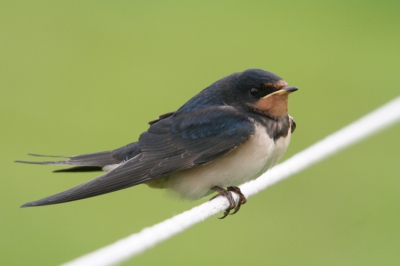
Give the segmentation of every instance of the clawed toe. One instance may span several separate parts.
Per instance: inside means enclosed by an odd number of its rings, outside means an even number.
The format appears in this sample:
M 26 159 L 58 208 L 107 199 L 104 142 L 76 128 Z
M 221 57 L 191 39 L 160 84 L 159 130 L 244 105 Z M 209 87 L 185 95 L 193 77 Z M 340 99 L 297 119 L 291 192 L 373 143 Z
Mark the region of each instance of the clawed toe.
M 237 187 L 231 186 L 226 189 L 217 186 L 211 187 L 213 188 L 211 189 L 219 193 L 215 196 L 210 199 L 211 200 L 219 196 L 223 196 L 227 198 L 229 202 L 229 206 L 225 211 L 223 216 L 218 219 L 222 219 L 224 218 L 229 214 L 231 210 L 235 210 L 230 214 L 232 215 L 238 212 L 242 204 L 245 204 L 247 201 L 246 197 L 242 194 L 241 190 Z M 230 192 L 234 192 L 235 193 L 239 196 L 239 200 L 237 204 L 235 202 Z

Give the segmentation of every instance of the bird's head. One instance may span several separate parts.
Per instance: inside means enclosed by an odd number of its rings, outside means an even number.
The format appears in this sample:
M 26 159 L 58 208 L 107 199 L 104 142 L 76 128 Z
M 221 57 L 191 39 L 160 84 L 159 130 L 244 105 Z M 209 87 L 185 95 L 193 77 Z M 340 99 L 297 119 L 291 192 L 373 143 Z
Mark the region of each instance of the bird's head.
M 288 107 L 288 100 L 289 94 L 299 89 L 288 85 L 287 82 L 275 74 L 259 69 L 250 69 L 235 75 L 235 91 L 234 101 L 239 105 L 245 108 L 249 108 L 253 111 L 270 117 L 274 119 L 279 119 L 287 115 Z

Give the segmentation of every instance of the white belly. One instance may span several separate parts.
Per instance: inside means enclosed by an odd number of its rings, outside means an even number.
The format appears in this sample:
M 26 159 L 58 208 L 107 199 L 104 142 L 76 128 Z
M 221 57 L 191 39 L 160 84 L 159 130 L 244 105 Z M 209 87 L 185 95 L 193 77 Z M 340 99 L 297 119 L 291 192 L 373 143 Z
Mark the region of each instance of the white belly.
M 253 137 L 246 142 L 227 154 L 207 164 L 189 169 L 177 172 L 165 178 L 161 179 L 161 186 L 168 188 L 184 198 L 195 200 L 214 192 L 210 190 L 213 186 L 227 187 L 228 186 L 237 186 L 256 178 L 276 164 L 285 151 L 290 141 L 290 130 L 286 138 L 280 138 L 275 142 L 271 140 L 262 127 L 258 126 Z

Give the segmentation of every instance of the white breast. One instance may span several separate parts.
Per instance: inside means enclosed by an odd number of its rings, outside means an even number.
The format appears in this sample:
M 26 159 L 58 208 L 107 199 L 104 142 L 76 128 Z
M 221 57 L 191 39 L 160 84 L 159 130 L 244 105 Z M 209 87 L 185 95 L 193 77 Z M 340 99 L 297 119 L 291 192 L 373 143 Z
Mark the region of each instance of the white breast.
M 212 193 L 210 189 L 214 186 L 226 187 L 229 186 L 237 186 L 256 178 L 276 164 L 285 151 L 290 141 L 290 128 L 286 138 L 280 138 L 274 142 L 268 135 L 263 127 L 258 125 L 254 134 L 247 142 L 225 155 L 208 164 L 181 171 L 173 174 L 161 180 L 161 185 L 175 192 L 184 198 L 193 199 L 198 199 Z

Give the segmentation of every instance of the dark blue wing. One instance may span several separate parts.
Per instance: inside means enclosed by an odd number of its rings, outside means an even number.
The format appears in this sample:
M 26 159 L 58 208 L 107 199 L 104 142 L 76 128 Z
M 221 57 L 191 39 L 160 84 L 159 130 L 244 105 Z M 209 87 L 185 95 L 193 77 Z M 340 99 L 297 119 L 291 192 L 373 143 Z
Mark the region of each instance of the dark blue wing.
M 254 134 L 255 128 L 253 123 L 245 116 L 241 114 L 231 107 L 209 107 L 194 112 L 196 116 L 191 113 L 178 114 L 170 119 L 165 119 L 160 121 L 149 128 L 149 130 L 141 135 L 139 141 L 143 157 L 152 167 L 148 177 L 157 177 L 198 165 L 201 165 L 211 161 L 227 153 L 246 141 Z
M 138 142 L 141 153 L 120 166 L 101 176 L 78 186 L 47 198 L 23 205 L 24 207 L 54 204 L 86 198 L 115 191 L 146 182 L 182 170 L 208 163 L 229 152 L 248 140 L 255 133 L 255 126 L 247 117 L 236 111 L 233 107 L 223 106 L 205 108 L 189 113 L 177 113 L 153 123 L 148 130 L 141 135 Z

